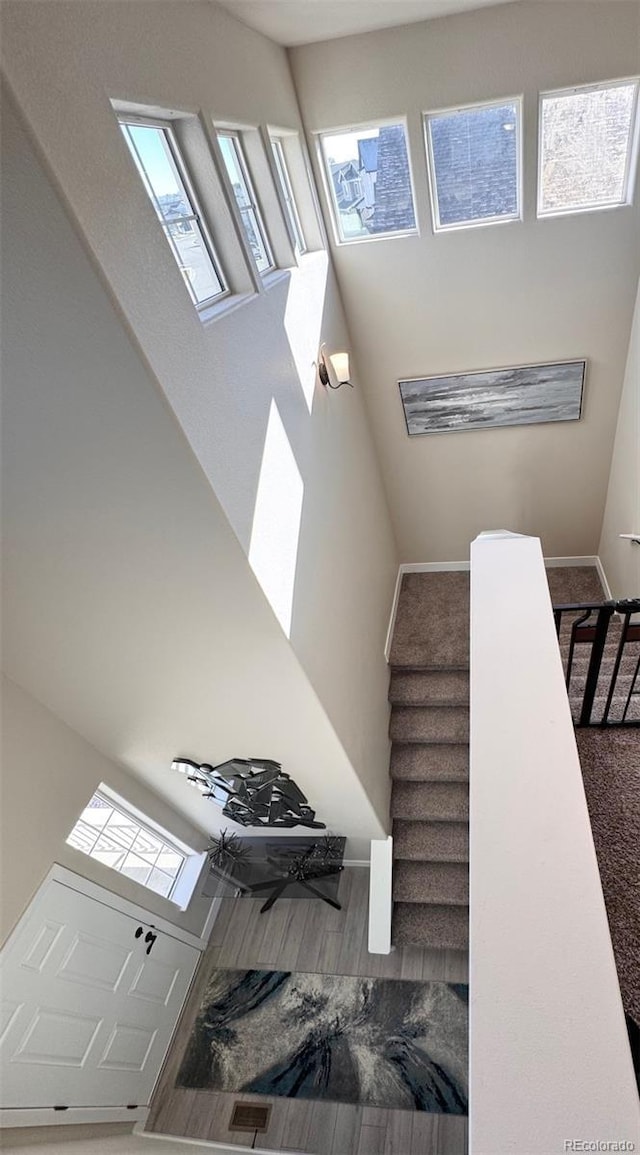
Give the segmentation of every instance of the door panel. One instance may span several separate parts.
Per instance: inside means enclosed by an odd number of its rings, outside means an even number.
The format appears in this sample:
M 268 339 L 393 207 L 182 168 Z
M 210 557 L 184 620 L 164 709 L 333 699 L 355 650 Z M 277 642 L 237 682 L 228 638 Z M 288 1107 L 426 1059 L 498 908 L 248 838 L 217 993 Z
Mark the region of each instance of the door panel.
M 36 898 L 16 934 L 0 956 L 0 980 L 2 992 L 0 1102 L 3 1108 L 147 1105 L 199 956 L 199 951 L 172 936 L 58 882 L 52 882 Z

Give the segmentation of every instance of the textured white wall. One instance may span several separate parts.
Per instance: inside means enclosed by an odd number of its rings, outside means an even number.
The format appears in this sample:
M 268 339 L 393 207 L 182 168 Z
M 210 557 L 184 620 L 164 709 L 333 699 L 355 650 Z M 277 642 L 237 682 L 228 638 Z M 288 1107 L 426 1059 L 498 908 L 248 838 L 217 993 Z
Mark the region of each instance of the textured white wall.
M 613 596 L 617 598 L 640 597 L 640 547 L 618 536 L 623 533 L 640 533 L 640 291 L 639 287 L 618 419 L 599 553 Z
M 470 539 L 489 525 L 506 524 L 519 531 L 541 536 L 546 557 L 597 553 L 615 424 L 640 261 L 639 195 L 633 207 L 537 222 L 535 215 L 537 160 L 537 91 L 637 74 L 640 69 L 640 8 L 635 2 L 576 3 L 519 3 L 293 49 L 291 60 L 306 127 L 313 131 L 406 114 L 421 236 L 334 248 L 334 258 L 370 410 L 403 562 L 465 559 Z M 524 222 L 432 235 L 421 112 L 524 93 Z M 583 419 L 579 422 L 407 438 L 397 386 L 398 378 L 575 358 L 589 358 Z
M 205 760 L 254 755 L 277 758 L 299 783 L 323 820 L 352 838 L 351 856 L 364 857 L 370 839 L 384 832 L 388 783 L 384 722 L 378 761 L 363 767 L 366 790 L 250 570 L 243 551 L 173 415 L 123 327 L 41 169 L 20 124 L 5 101 L 3 129 L 3 269 L 7 290 L 4 297 L 3 423 L 4 663 L 7 674 L 112 760 L 128 769 L 201 832 L 220 829 L 220 811 L 168 768 L 177 752 Z M 51 865 L 54 841 L 60 847 L 71 821 L 89 798 L 100 770 L 88 761 L 85 778 L 62 758 L 31 757 L 27 768 L 17 759 L 18 738 L 3 768 L 7 779 L 4 816 L 16 856 L 11 876 L 16 910 Z M 50 836 L 35 838 L 26 789 L 50 809 Z
M 324 252 L 312 253 L 302 267 L 224 318 L 203 326 L 190 303 L 121 138 L 108 98 L 127 99 L 244 123 L 299 128 L 298 110 L 284 51 L 208 3 L 41 3 L 22 0 L 3 9 L 4 67 L 19 104 L 75 223 L 146 363 L 160 385 L 244 551 L 248 552 L 269 413 L 275 401 L 304 485 L 290 643 L 342 744 L 383 821 L 388 809 L 386 671 L 383 640 L 397 562 L 389 516 L 360 390 L 329 395 L 317 388 L 311 414 L 307 402 L 311 362 L 321 335 L 335 348 L 349 345 L 342 307 Z M 77 622 L 67 622 L 34 678 L 39 693 L 100 744 L 110 735 L 130 763 L 150 762 L 146 735 L 141 747 L 124 731 L 116 741 L 97 693 L 121 677 L 116 665 L 95 684 L 85 676 L 113 639 L 111 616 L 122 608 L 104 607 L 102 637 L 79 665 L 75 688 L 61 686 L 64 645 L 81 644 Z M 30 420 L 47 422 L 73 445 L 78 458 L 73 493 L 92 492 L 91 479 L 100 485 L 85 434 L 102 403 L 96 394 L 91 410 L 69 400 L 69 410 L 17 407 L 27 440 Z M 157 544 L 153 566 L 158 584 L 173 582 L 177 599 L 186 577 L 203 565 L 196 516 L 173 509 L 179 528 Z M 155 463 L 158 485 L 168 488 L 170 518 L 179 438 L 176 425 L 155 398 L 168 426 L 162 451 L 139 403 L 139 453 Z M 70 295 L 79 293 L 60 253 L 49 254 L 41 204 L 30 203 L 33 229 L 24 258 L 36 283 L 48 271 L 54 284 L 68 283 Z M 29 598 L 45 602 L 55 618 L 51 573 L 32 573 L 21 593 L 26 634 L 15 625 L 14 654 L 45 629 L 42 613 L 29 613 Z M 212 556 L 197 578 L 208 612 L 227 616 L 226 643 L 233 649 L 232 612 L 215 589 L 220 570 Z M 37 314 L 45 334 L 53 335 L 52 292 L 39 293 L 39 313 L 26 276 L 18 319 L 22 331 Z M 130 509 L 133 550 L 148 531 L 128 477 L 114 469 L 122 503 Z M 117 377 L 109 341 L 90 340 L 85 318 L 86 356 L 100 360 L 106 380 Z M 204 743 L 192 735 L 188 748 L 206 758 L 230 753 L 230 737 Z M 69 495 L 44 485 L 46 520 L 53 525 Z M 106 554 L 108 535 L 100 525 L 86 548 L 86 566 Z M 48 375 L 45 349 L 30 350 L 28 374 L 33 382 Z M 247 690 L 247 718 L 235 727 L 249 743 L 256 706 Z M 219 663 L 220 646 L 209 640 L 206 680 Z M 92 574 L 96 590 L 81 582 L 87 604 L 108 579 Z M 189 526 L 197 545 L 191 554 L 180 536 Z M 57 367 L 61 383 L 70 373 L 63 355 Z M 243 666 L 240 653 L 232 663 L 241 678 Z M 205 630 L 198 639 L 203 660 Z

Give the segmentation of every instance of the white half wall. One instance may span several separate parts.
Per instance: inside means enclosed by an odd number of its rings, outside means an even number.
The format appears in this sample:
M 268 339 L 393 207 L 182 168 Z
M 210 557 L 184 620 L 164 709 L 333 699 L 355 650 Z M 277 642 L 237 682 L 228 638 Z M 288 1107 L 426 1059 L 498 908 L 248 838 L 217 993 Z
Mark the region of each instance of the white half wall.
M 471 546 L 470 922 L 470 1155 L 549 1155 L 569 1150 L 566 1141 L 629 1142 L 631 1151 L 640 1147 L 640 1109 L 612 946 L 539 539 L 484 533 Z
M 640 282 L 639 284 L 613 453 L 605 511 L 599 550 L 613 595 L 618 599 L 640 597 L 640 546 L 620 538 L 619 534 L 640 533 Z

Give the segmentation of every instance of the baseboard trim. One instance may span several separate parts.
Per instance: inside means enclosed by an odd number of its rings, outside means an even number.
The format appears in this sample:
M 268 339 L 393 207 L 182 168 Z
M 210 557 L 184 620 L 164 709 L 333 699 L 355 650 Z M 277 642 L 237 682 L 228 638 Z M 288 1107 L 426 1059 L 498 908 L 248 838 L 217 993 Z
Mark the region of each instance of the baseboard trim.
M 206 944 L 208 944 L 214 925 L 222 905 L 222 898 L 218 896 L 211 899 L 211 904 L 200 935 L 201 940 Z
M 599 557 L 596 557 L 595 562 L 596 567 L 605 595 L 606 600 L 610 601 L 614 600 L 612 592 L 602 563 Z
M 145 1106 L 130 1109 L 123 1107 L 72 1107 L 62 1110 L 51 1108 L 3 1108 L 0 1112 L 0 1129 L 45 1126 L 68 1125 L 87 1123 L 132 1123 L 139 1122 L 142 1128 L 149 1114 L 149 1108 Z
M 545 568 L 558 568 L 570 566 L 575 568 L 586 567 L 598 567 L 598 558 L 593 555 L 584 555 L 586 556 L 564 557 L 552 557 L 544 559 Z
M 398 607 L 401 585 L 404 574 L 411 573 L 452 572 L 470 572 L 470 561 L 452 561 L 450 562 L 426 562 L 402 563 L 399 567 L 395 585 L 384 651 L 385 658 L 388 664 L 390 658 L 390 654 Z M 601 561 L 597 555 L 581 555 L 583 556 L 551 557 L 544 559 L 546 568 L 577 567 L 596 567 L 607 600 L 612 600 L 612 596 Z

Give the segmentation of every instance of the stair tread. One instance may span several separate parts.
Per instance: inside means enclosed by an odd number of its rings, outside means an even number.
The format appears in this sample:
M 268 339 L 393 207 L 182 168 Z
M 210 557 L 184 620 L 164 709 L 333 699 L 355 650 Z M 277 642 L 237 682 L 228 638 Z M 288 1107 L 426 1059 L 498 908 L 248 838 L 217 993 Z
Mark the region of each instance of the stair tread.
M 442 905 L 468 905 L 469 897 L 469 878 L 468 865 L 463 863 L 427 862 L 401 860 L 394 862 L 393 883 L 393 898 L 395 902 L 420 903 Z
M 389 700 L 394 705 L 468 705 L 469 697 L 469 673 L 465 670 L 427 670 L 415 671 L 396 670 L 392 672 L 390 681 Z
M 469 830 L 467 822 L 450 822 L 414 821 L 403 819 L 393 819 L 394 858 L 398 860 L 403 859 L 433 862 L 469 862 Z
M 390 723 L 390 735 L 393 741 L 402 742 L 469 743 L 469 706 L 393 706 Z
M 392 779 L 396 781 L 469 781 L 469 750 L 467 744 L 441 744 L 401 743 L 392 745 L 390 772 Z
M 392 942 L 396 945 L 420 945 L 434 948 L 457 949 L 467 949 L 469 940 L 469 921 L 468 908 L 464 906 L 434 905 L 398 902 L 394 904 L 392 924 Z
M 401 819 L 435 821 L 455 821 L 460 822 L 468 820 L 469 808 L 469 791 L 467 782 L 435 782 L 395 781 L 392 788 L 391 807 L 392 817 Z

